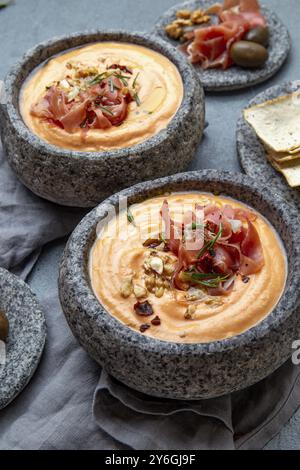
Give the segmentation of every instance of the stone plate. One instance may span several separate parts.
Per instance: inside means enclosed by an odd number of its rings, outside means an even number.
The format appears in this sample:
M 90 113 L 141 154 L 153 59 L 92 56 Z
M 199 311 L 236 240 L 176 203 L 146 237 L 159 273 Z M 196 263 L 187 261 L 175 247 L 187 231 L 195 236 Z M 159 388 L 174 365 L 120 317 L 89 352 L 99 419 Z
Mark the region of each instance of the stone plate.
M 237 66 L 234 66 L 226 70 L 213 69 L 204 71 L 200 66 L 195 66 L 203 85 L 204 89 L 208 91 L 220 91 L 233 90 L 245 88 L 252 86 L 267 80 L 272 76 L 280 69 L 287 57 L 290 49 L 290 38 L 288 30 L 274 12 L 264 6 L 262 10 L 268 22 L 270 33 L 270 40 L 268 48 L 269 54 L 269 58 L 264 67 L 253 70 L 244 69 Z M 164 30 L 165 26 L 174 20 L 176 11 L 180 9 L 198 9 L 196 8 L 206 9 L 215 3 L 213 0 L 195 0 L 178 4 L 167 11 L 158 21 L 155 26 L 155 32 L 160 36 L 174 45 L 178 44 L 178 42 L 170 39 L 166 34 Z
M 268 163 L 263 145 L 250 125 L 245 120 L 241 113 L 237 126 L 237 149 L 240 162 L 245 172 L 252 177 L 263 182 L 265 187 L 271 188 L 277 192 L 287 201 L 293 201 L 300 211 L 300 190 L 295 188 L 290 188 L 284 177 L 278 172 Z M 300 89 L 300 81 L 293 81 L 274 86 L 259 94 L 250 101 L 247 107 L 261 103 L 267 100 L 278 98 L 279 96 L 294 92 Z
M 245 388 L 265 378 L 288 359 L 292 352 L 291 343 L 300 337 L 300 234 L 298 228 L 298 210 L 270 190 L 265 191 L 261 184 L 248 176 L 227 171 L 206 170 L 179 174 L 139 184 L 113 195 L 84 217 L 71 236 L 66 246 L 60 268 L 59 283 L 60 301 L 71 330 L 85 350 L 112 375 L 130 387 L 150 395 L 174 399 L 195 399 L 216 397 Z M 135 204 L 153 196 L 182 191 L 218 192 L 244 202 L 265 216 L 277 231 L 286 249 L 289 269 L 285 291 L 277 305 L 270 314 L 259 323 L 243 333 L 234 337 L 209 343 L 179 343 L 157 340 L 130 329 L 108 313 L 95 296 L 90 285 L 88 266 L 89 253 L 95 239 L 97 224 L 106 217 L 112 206 L 118 211 L 119 198 L 128 197 L 128 205 Z
M 26 284 L 21 280 L 4 269 L 0 268 L 0 310 L 4 311 L 9 319 L 10 329 L 8 340 L 6 346 L 6 352 L 5 365 L 1 364 L 4 362 L 3 343 L 1 344 L 0 368 L 0 410 L 8 405 L 23 389 L 26 386 L 33 375 L 39 363 L 44 346 L 46 337 L 46 325 L 44 315 L 35 296 Z

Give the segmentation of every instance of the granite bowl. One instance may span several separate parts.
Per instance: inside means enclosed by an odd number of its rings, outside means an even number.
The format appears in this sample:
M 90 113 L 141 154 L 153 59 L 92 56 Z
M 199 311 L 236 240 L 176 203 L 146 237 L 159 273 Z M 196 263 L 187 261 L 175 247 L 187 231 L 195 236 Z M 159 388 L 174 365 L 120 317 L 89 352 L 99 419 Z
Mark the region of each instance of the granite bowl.
M 54 39 L 39 45 L 25 55 L 21 61 L 10 71 L 5 82 L 6 104 L 0 105 L 0 123 L 2 142 L 10 164 L 23 184 L 36 194 L 51 201 L 67 206 L 93 207 L 112 193 L 142 181 L 172 174 L 185 169 L 193 157 L 203 132 L 205 115 L 204 93 L 198 76 L 182 55 L 172 46 L 161 39 L 142 33 L 130 33 L 123 31 L 91 31 L 93 32 L 78 33 Z M 34 68 L 54 55 L 71 48 L 77 47 L 97 41 L 112 41 L 127 42 L 145 46 L 163 54 L 177 66 L 184 84 L 184 95 L 182 103 L 173 119 L 166 128 L 146 141 L 132 147 L 106 152 L 79 152 L 59 148 L 42 140 L 28 129 L 20 116 L 19 107 L 19 94 L 23 83 Z
M 294 206 L 287 203 L 277 195 L 250 178 L 241 174 L 233 174 L 226 171 L 207 170 L 195 172 L 184 173 L 140 184 L 112 196 L 89 213 L 75 229 L 66 246 L 60 267 L 59 282 L 60 301 L 71 330 L 85 350 L 112 375 L 125 384 L 141 392 L 154 396 L 185 400 L 216 397 L 242 389 L 259 381 L 271 373 L 287 360 L 292 352 L 292 342 L 300 336 L 300 234 L 298 228 L 298 213 Z M 150 338 L 123 325 L 105 310 L 94 295 L 90 285 L 88 270 L 88 256 L 96 235 L 96 224 L 107 215 L 108 203 L 117 206 L 119 196 L 128 197 L 128 205 L 140 202 L 147 198 L 171 192 L 191 190 L 218 193 L 233 197 L 251 206 L 265 216 L 276 229 L 286 248 L 289 268 L 285 291 L 275 309 L 260 323 L 240 335 L 224 340 L 201 344 L 190 344 L 174 343 Z
M 9 404 L 23 389 L 28 383 L 35 372 L 41 358 L 46 339 L 46 324 L 44 314 L 36 297 L 30 289 L 23 281 L 4 269 L 0 267 L 0 308 L 6 315 L 9 321 L 9 334 L 7 342 L 4 348 L 4 343 L 0 341 L 0 410 Z

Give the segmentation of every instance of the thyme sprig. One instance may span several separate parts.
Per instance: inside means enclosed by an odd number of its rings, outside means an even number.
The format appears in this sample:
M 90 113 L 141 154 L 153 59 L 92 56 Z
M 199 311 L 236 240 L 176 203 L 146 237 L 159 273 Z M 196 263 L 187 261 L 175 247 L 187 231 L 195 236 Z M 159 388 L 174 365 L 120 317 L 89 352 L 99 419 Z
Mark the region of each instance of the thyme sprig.
M 97 75 L 87 83 L 91 86 L 92 86 L 101 82 L 102 80 L 103 82 L 103 79 L 107 78 L 107 72 L 103 72 Z
M 217 273 L 206 273 L 188 272 L 184 272 L 182 275 L 184 280 L 207 287 L 218 287 L 220 283 L 224 282 L 225 281 L 229 278 L 230 274 L 222 275 L 221 275 Z
M 133 97 L 138 107 L 139 106 L 141 105 L 141 101 L 137 92 L 136 91 L 133 95 Z
M 114 113 L 106 107 L 101 105 L 99 105 L 99 108 L 103 111 L 107 113 L 112 116 L 114 116 Z
M 139 71 L 136 75 L 132 84 L 133 89 L 135 89 L 137 83 L 137 79 L 140 73 Z
M 200 259 L 207 251 L 212 249 L 215 244 L 219 239 L 222 235 L 223 231 L 223 227 L 221 222 L 219 228 L 217 235 L 211 240 L 210 240 L 204 244 L 203 248 L 200 251 L 197 256 L 197 259 Z

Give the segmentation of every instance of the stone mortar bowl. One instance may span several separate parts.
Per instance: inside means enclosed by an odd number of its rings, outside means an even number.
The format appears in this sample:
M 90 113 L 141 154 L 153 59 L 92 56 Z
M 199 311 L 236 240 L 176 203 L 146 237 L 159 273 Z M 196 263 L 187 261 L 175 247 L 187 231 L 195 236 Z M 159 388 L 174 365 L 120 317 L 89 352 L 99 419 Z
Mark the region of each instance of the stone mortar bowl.
M 21 61 L 9 72 L 5 82 L 6 104 L 0 105 L 0 125 L 2 142 L 10 164 L 23 184 L 36 194 L 51 201 L 67 206 L 93 207 L 112 193 L 142 181 L 164 176 L 184 170 L 192 159 L 203 133 L 205 114 L 204 92 L 198 76 L 180 52 L 163 40 L 143 33 L 130 33 L 123 31 L 91 31 L 53 39 L 37 46 L 25 55 Z M 184 84 L 184 96 L 181 105 L 173 119 L 166 128 L 146 141 L 132 147 L 106 152 L 80 152 L 59 148 L 44 141 L 28 129 L 20 116 L 19 107 L 19 96 L 22 85 L 33 69 L 51 57 L 68 49 L 85 45 L 99 41 L 114 41 L 132 43 L 144 46 L 159 52 L 168 58 L 177 66 Z
M 292 355 L 292 342 L 300 337 L 300 239 L 297 210 L 274 193 L 262 187 L 254 180 L 246 176 L 223 171 L 207 170 L 205 171 L 184 173 L 140 184 L 112 196 L 89 213 L 74 230 L 65 249 L 60 269 L 59 281 L 60 301 L 71 330 L 85 350 L 113 376 L 125 384 L 141 392 L 158 397 L 189 400 L 216 397 L 242 389 L 263 379 L 285 362 Z M 96 224 L 107 215 L 107 204 L 118 205 L 118 196 L 128 196 L 128 204 L 133 204 L 164 193 L 191 191 L 217 192 L 237 199 L 255 209 L 269 220 L 281 238 L 286 249 L 288 261 L 288 276 L 285 291 L 277 306 L 263 321 L 240 335 L 216 342 L 192 344 L 174 343 L 150 338 L 125 326 L 107 312 L 94 295 L 90 285 L 88 270 L 88 256 L 96 236 Z

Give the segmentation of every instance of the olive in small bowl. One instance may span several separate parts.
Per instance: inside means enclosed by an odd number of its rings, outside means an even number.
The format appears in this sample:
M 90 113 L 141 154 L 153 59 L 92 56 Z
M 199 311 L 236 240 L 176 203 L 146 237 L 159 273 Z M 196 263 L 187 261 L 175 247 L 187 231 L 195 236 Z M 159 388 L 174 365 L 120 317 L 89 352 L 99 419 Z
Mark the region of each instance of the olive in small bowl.
M 264 27 L 260 26 L 249 30 L 246 34 L 244 38 L 244 40 L 252 42 L 257 43 L 263 46 L 268 46 L 269 40 L 269 31 L 268 27 Z
M 230 55 L 234 63 L 239 66 L 246 68 L 255 68 L 263 66 L 266 62 L 268 58 L 268 53 L 267 49 L 263 46 L 259 44 L 253 42 L 247 41 L 238 41 L 233 44 L 230 50 Z
M 9 323 L 7 317 L 4 312 L 0 311 L 0 341 L 4 341 L 4 343 L 7 339 L 9 331 Z

